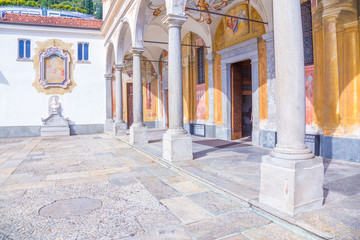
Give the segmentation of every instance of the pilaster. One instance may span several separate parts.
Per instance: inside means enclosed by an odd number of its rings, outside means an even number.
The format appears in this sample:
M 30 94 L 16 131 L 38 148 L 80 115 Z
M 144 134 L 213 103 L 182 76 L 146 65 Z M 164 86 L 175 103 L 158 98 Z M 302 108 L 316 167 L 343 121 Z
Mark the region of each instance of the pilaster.
M 268 106 L 268 121 L 265 127 L 267 131 L 268 130 L 272 131 L 276 131 L 276 88 L 275 67 L 275 63 L 274 40 L 274 36 L 273 32 L 270 32 L 265 34 L 261 36 L 266 42 L 267 65 L 267 94 L 268 100 L 267 98 Z
M 208 82 L 209 108 L 209 115 L 208 124 L 211 125 L 215 125 L 214 114 L 214 76 L 213 72 L 214 54 L 212 53 L 207 55 L 206 56 L 206 57 L 208 61 Z

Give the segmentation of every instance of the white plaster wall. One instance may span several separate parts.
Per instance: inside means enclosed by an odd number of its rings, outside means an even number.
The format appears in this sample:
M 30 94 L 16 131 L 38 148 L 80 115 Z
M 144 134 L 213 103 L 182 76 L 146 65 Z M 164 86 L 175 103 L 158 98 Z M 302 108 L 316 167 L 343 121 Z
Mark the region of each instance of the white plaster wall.
M 105 120 L 105 83 L 104 79 L 105 65 L 104 41 L 100 31 L 64 28 L 30 26 L 7 24 L 0 24 L 0 126 L 34 126 L 42 124 L 41 119 L 48 117 L 48 100 L 49 96 L 44 93 L 39 93 L 32 85 L 35 79 L 35 70 L 33 66 L 33 62 L 23 62 L 17 61 L 18 47 L 18 38 L 26 38 L 31 40 L 31 59 L 34 55 L 34 51 L 37 41 L 42 41 L 55 38 L 67 43 L 74 43 L 73 47 L 75 55 L 73 60 L 77 61 L 77 42 L 89 42 L 89 54 L 90 64 L 84 64 L 76 63 L 74 74 L 74 80 L 77 85 L 72 92 L 59 95 L 63 110 L 63 116 L 67 117 L 71 120 L 71 124 L 103 124 Z

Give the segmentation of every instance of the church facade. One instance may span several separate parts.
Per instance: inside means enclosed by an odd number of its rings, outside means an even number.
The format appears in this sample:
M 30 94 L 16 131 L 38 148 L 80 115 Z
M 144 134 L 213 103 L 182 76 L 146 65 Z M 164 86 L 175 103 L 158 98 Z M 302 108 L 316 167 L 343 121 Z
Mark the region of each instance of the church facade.
M 117 135 L 124 134 L 126 129 L 130 129 L 130 143 L 146 145 L 148 128 L 168 128 L 163 138 L 163 158 L 169 161 L 192 160 L 191 134 L 227 140 L 250 139 L 254 146 L 273 148 L 272 154 L 262 160 L 260 202 L 270 205 L 292 215 L 322 206 L 323 163 L 320 156 L 360 162 L 360 39 L 359 6 L 357 0 L 303 0 L 299 1 L 231 0 L 145 0 L 141 1 L 121 0 L 104 0 L 103 5 L 103 23 L 97 26 L 96 20 L 87 20 L 76 27 L 68 23 L 59 26 L 15 19 L 6 21 L 10 14 L 0 21 L 1 34 L 0 83 L 0 137 L 39 136 L 41 117 L 47 117 L 49 96 L 59 96 L 64 116 L 69 118 L 71 134 L 85 134 L 105 131 Z M 304 179 L 300 183 L 290 179 Z

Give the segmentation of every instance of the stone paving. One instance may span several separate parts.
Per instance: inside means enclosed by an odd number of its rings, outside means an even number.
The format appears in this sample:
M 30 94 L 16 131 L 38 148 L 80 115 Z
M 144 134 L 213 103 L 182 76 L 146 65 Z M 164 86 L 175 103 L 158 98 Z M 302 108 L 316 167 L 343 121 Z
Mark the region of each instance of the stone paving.
M 285 221 L 315 234 L 324 238 L 333 239 L 360 239 L 360 164 L 338 160 L 324 159 L 324 204 L 322 208 L 316 211 L 301 214 L 295 217 L 290 217 L 258 202 L 260 186 L 260 171 L 261 157 L 270 153 L 269 149 L 252 146 L 250 142 L 246 141 L 227 141 L 193 136 L 193 152 L 194 160 L 190 161 L 176 162 L 170 164 L 172 166 L 199 178 L 205 182 L 225 191 L 238 198 L 243 200 L 242 203 L 271 214 Z M 165 130 L 155 129 L 149 129 L 149 144 L 137 145 L 135 147 L 147 154 L 155 157 L 161 160 L 162 154 L 162 136 Z M 128 142 L 128 135 L 119 137 L 123 142 Z
M 0 139 L 0 239 L 305 239 L 284 227 L 249 209 L 204 185 L 200 185 L 189 178 L 159 164 L 111 136 L 104 134 L 93 135 L 47 138 Z

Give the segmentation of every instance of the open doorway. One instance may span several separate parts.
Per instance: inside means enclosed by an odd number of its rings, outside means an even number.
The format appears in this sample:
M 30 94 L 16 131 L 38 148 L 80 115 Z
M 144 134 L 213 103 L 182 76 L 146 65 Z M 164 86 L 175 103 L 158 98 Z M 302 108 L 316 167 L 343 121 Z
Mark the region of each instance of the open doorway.
M 231 139 L 233 140 L 243 138 L 245 137 L 250 138 L 252 133 L 252 91 L 251 68 L 251 60 L 231 64 L 231 111 L 232 109 L 231 120 L 232 125 L 231 128 Z

